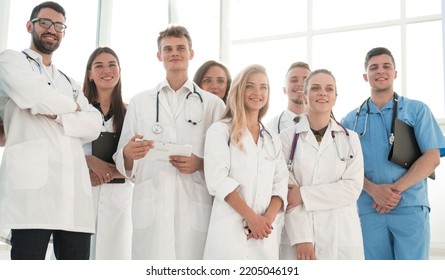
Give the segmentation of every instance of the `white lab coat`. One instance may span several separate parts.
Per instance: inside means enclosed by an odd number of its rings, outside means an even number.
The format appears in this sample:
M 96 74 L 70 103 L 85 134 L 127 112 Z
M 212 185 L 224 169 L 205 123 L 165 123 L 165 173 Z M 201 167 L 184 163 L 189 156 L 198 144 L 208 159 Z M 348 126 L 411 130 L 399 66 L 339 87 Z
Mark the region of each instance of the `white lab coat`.
M 294 125 L 295 124 L 294 119 L 297 115 L 293 112 L 288 109 L 286 109 L 279 114 L 272 118 L 267 124 L 267 128 L 270 130 L 274 131 L 279 134 L 287 128 Z
M 91 244 L 90 259 L 103 260 L 131 260 L 131 254 L 132 227 L 131 216 L 131 203 L 133 191 L 133 187 L 131 182 L 128 178 L 125 183 L 111 183 L 99 185 L 92 188 L 95 223 L 95 233 L 91 239 Z M 113 123 L 113 117 L 104 123 L 103 131 L 114 132 Z M 84 144 L 85 155 L 92 155 L 92 142 Z
M 23 53 L 7 50 L 0 54 L 0 114 L 4 122 L 7 139 L 0 169 L 0 229 L 26 229 L 31 228 L 64 230 L 69 231 L 94 233 L 93 207 L 91 195 L 91 185 L 82 144 L 97 138 L 101 130 L 102 119 L 100 114 L 87 100 L 74 80 L 70 79 L 72 85 L 53 65 L 53 77 L 47 73 L 45 67 L 39 68 L 35 62 L 28 60 Z M 41 55 L 30 50 L 25 51 L 42 65 Z M 56 121 L 48 118 L 42 114 L 58 115 Z M 78 103 L 82 112 L 75 112 Z
M 221 118 L 225 106 L 221 99 L 210 93 L 202 90 L 189 79 L 180 90 L 175 93 L 179 95 L 178 111 L 172 113 L 164 91 L 172 91 L 165 79 L 159 86 L 154 89 L 141 93 L 133 97 L 128 107 L 120 140 L 118 150 L 114 156 L 117 168 L 122 173 L 133 179 L 134 185 L 132 216 L 133 226 L 132 259 L 202 259 L 205 240 L 207 235 L 212 199 L 206 188 L 203 171 L 199 171 L 189 174 L 182 174 L 168 162 L 156 161 L 147 157 L 134 161 L 133 170 L 125 170 L 123 156 L 123 148 L 134 135 L 141 134 L 146 139 L 158 141 L 193 145 L 192 153 L 202 158 L 204 154 L 205 133 L 210 125 Z M 159 121 L 162 125 L 163 130 L 160 134 L 156 134 L 151 130 L 156 120 L 157 94 L 159 90 Z M 186 100 L 186 95 L 193 90 L 193 85 L 201 95 L 204 103 Z M 186 119 L 201 120 L 195 125 L 189 123 Z
M 300 133 L 294 157 L 293 170 L 290 174 L 289 182 L 295 182 L 299 185 L 304 204 L 292 209 L 286 214 L 285 223 L 286 232 L 291 245 L 306 242 L 312 242 L 315 246 L 315 258 L 320 259 L 364 259 L 362 235 L 356 202 L 362 190 L 364 174 L 363 159 L 359 138 L 355 132 L 350 131 L 347 137 L 342 127 L 332 119 L 319 145 L 309 126 L 308 119 L 304 116 L 298 124 L 283 131 L 280 135 L 283 146 L 283 151 L 286 161 L 289 157 L 292 143 L 295 133 Z M 281 259 L 296 259 L 295 248 L 291 248 L 283 237 Z M 353 158 L 343 161 L 339 158 L 351 155 L 351 149 Z M 337 145 L 332 137 L 331 131 L 333 131 Z
M 204 255 L 204 259 L 278 259 L 281 234 L 284 222 L 284 211 L 279 212 L 273 224 L 273 229 L 269 237 L 262 240 L 247 239 L 242 224 L 243 217 L 238 213 L 224 200 L 227 195 L 237 189 L 248 205 L 258 214 L 264 214 L 268 207 L 272 196 L 279 196 L 283 202 L 283 210 L 287 206 L 287 196 L 288 174 L 281 149 L 281 145 L 278 135 L 272 131 L 268 134 L 263 132 L 256 145 L 251 135 L 247 130 L 241 140 L 245 149 L 245 153 L 229 141 L 230 132 L 228 123 L 219 122 L 214 124 L 209 128 L 206 139 L 205 152 L 205 173 L 207 185 L 210 193 L 215 196 Z

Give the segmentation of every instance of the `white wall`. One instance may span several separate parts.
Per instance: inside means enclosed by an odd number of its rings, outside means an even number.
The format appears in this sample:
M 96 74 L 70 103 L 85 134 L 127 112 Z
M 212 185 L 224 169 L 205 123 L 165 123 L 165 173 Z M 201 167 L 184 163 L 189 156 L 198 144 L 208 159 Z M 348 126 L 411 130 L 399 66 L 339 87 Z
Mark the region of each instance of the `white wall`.
M 432 180 L 428 179 L 429 195 L 430 204 L 431 208 L 430 216 L 431 236 L 431 249 L 436 250 L 440 250 L 445 252 L 445 160 L 443 157 L 440 166 L 436 170 L 436 180 Z

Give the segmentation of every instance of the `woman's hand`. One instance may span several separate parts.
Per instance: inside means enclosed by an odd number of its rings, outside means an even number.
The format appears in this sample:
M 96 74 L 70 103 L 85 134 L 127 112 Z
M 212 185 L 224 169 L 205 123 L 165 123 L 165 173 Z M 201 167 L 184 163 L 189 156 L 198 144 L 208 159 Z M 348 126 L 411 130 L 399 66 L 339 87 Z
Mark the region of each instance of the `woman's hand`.
M 96 157 L 91 155 L 92 156 L 86 156 L 86 160 L 89 168 L 96 176 L 97 174 L 97 179 L 99 180 L 100 184 L 104 184 L 107 183 L 113 179 L 113 170 L 115 170 L 115 168 L 114 164 L 109 163 L 102 160 Z M 91 176 L 90 174 L 90 178 L 91 180 Z M 96 180 L 96 178 L 93 179 Z
M 256 214 L 251 217 L 246 218 L 247 226 L 249 228 L 251 232 L 247 235 L 247 239 L 253 238 L 256 239 L 263 239 L 268 237 L 272 232 L 272 227 L 271 223 L 269 223 L 268 219 L 264 216 L 256 215 Z
M 299 186 L 295 184 L 289 184 L 288 187 L 288 197 L 287 195 L 288 204 L 286 210 L 287 212 L 291 209 L 303 203 Z

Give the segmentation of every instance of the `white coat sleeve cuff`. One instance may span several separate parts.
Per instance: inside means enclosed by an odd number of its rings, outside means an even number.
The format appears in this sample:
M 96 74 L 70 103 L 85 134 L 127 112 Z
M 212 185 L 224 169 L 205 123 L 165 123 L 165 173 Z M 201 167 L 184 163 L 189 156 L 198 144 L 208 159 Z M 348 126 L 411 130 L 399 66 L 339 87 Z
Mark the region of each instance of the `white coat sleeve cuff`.
M 224 181 L 216 191 L 214 196 L 222 201 L 225 201 L 226 196 L 230 194 L 232 192 L 237 189 L 240 184 L 235 180 L 229 177 L 224 180 Z
M 285 225 L 289 241 L 292 246 L 299 243 L 313 242 L 313 237 L 311 233 L 311 229 L 309 221 L 307 216 L 307 212 L 304 210 L 304 206 L 301 205 L 294 208 L 290 211 L 286 213 L 285 218 Z
M 124 176 L 128 179 L 134 178 L 133 177 L 135 172 L 134 172 L 137 168 L 138 163 L 138 159 L 133 162 L 133 168 L 130 170 L 125 169 L 125 166 L 123 152 L 123 146 L 122 148 L 117 150 L 113 157 L 114 160 L 116 164 L 116 169 Z
M 276 196 L 280 198 L 282 201 L 282 206 L 281 211 L 285 211 L 285 210 L 287 207 L 287 192 L 288 190 L 286 185 L 286 189 L 282 189 L 281 191 L 276 190 L 278 191 L 273 192 L 272 196 Z

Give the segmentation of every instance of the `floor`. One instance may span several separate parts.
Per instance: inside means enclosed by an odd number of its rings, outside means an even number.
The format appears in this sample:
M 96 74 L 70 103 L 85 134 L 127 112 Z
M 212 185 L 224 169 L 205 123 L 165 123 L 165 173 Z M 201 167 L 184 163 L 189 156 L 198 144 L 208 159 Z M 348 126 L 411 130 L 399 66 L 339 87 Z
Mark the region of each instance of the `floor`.
M 0 241 L 0 261 L 3 260 L 10 260 L 10 246 L 6 244 L 5 244 Z M 432 249 L 431 252 L 430 256 L 430 260 L 445 260 L 445 250 L 443 249 L 435 249 L 437 250 Z M 50 245 L 47 256 L 50 256 L 52 248 L 51 245 Z

